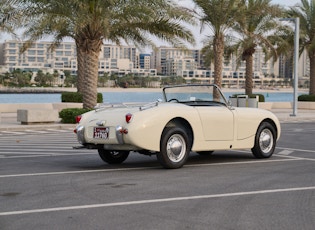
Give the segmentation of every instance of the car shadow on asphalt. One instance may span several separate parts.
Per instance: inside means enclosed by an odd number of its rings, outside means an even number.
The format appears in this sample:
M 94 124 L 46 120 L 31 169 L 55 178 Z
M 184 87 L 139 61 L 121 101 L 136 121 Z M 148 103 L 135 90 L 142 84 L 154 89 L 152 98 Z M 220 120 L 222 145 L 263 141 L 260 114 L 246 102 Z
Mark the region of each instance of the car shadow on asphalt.
M 155 155 L 150 156 L 146 156 L 136 153 L 132 153 L 124 163 L 118 164 L 108 164 L 102 161 L 101 159 L 97 160 L 97 158 L 92 161 L 87 165 L 81 164 L 80 165 L 76 164 L 75 168 L 83 170 L 104 170 L 108 169 L 109 170 L 134 168 L 143 169 L 164 169 L 159 163 Z M 256 160 L 251 153 L 242 151 L 243 152 L 233 151 L 216 151 L 209 155 L 200 155 L 194 152 L 191 152 L 186 164 L 192 165 L 196 164 L 209 164 L 228 163 Z

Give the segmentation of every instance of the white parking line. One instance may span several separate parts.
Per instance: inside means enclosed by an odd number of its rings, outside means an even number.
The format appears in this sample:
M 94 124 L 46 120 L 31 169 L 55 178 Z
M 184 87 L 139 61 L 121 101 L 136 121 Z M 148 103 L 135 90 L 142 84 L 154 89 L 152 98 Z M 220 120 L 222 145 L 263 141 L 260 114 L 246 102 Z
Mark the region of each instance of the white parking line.
M 2 133 L 6 134 L 10 134 L 19 135 L 26 134 L 24 132 L 20 132 L 6 131 L 2 131 Z
M 159 166 L 155 166 L 157 167 L 147 167 L 127 168 L 106 169 L 94 170 L 89 170 L 73 171 L 53 172 L 36 173 L 24 174 L 22 174 L 0 175 L 0 178 L 21 177 L 36 176 L 62 175 L 67 174 L 92 173 L 101 172 L 109 172 L 139 170 L 144 170 L 162 168 Z M 204 164 L 188 164 L 183 167 L 199 167 L 216 166 L 227 165 L 244 164 L 265 163 L 282 162 L 291 161 L 304 160 L 304 158 L 299 158 L 297 159 L 291 159 L 271 160 L 263 160 L 249 161 L 235 162 Z
M 288 156 L 277 155 L 279 156 L 277 157 L 285 157 L 286 159 L 299 160 L 314 161 L 315 161 L 315 159 L 302 157 Z
M 31 158 L 44 157 L 61 156 L 70 156 L 87 155 L 94 155 L 94 153 L 85 153 L 87 152 L 79 153 L 78 152 L 74 154 L 60 153 L 51 153 L 40 155 L 39 153 L 38 155 L 36 154 L 28 153 L 27 155 L 19 156 L 12 156 L 11 157 L 12 153 L 8 153 L 8 155 L 0 155 L 0 158 L 3 159 L 20 158 Z M 1 179 L 1 175 L 0 177 Z
M 24 210 L 4 212 L 0 212 L 0 216 L 8 216 L 15 215 L 30 214 L 48 212 L 50 212 L 76 210 L 84 209 L 101 208 L 109 207 L 124 206 L 156 203 L 173 202 L 204 199 L 219 198 L 238 196 L 245 196 L 263 194 L 276 193 L 291 192 L 295 192 L 311 190 L 315 190 L 315 186 L 311 187 L 299 187 L 295 188 L 273 189 L 269 190 L 251 191 L 246 192 L 226 193 L 220 194 L 204 195 L 196 196 L 176 197 L 157 199 L 144 200 L 140 200 L 121 202 L 108 203 L 98 204 L 86 205 L 74 206 L 60 207 L 41 209 Z
M 315 150 L 309 150 L 299 149 L 289 148 L 281 147 L 277 147 L 277 149 L 287 150 L 292 151 L 297 151 L 302 152 L 315 153 Z
M 54 132 L 65 133 L 69 133 L 67 132 L 72 131 L 74 130 L 66 129 L 47 129 L 47 131 Z
M 25 130 L 25 132 L 30 133 L 31 133 L 38 134 L 36 133 L 41 134 L 47 134 L 48 132 L 47 131 L 33 130 Z
M 279 152 L 276 154 L 288 156 L 289 155 L 295 151 L 285 150 L 283 150 Z

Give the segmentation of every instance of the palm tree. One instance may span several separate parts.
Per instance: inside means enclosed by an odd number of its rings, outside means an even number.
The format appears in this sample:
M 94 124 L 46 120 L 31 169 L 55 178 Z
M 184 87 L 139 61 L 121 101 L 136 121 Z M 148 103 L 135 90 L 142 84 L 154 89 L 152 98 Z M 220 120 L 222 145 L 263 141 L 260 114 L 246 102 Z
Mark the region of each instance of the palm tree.
M 279 27 L 279 23 L 275 19 L 282 16 L 281 15 L 283 11 L 280 6 L 271 4 L 271 0 L 242 0 L 242 7 L 241 11 L 242 17 L 238 17 L 233 29 L 233 30 L 239 36 L 234 41 L 233 45 L 228 48 L 229 52 L 233 52 L 237 54 L 239 62 L 244 61 L 246 65 L 245 94 L 249 95 L 253 93 L 253 68 L 254 58 L 253 56 L 259 46 L 265 54 L 266 60 L 272 56 L 276 61 L 277 57 L 277 51 L 274 45 L 275 36 L 270 37 Z
M 225 41 L 225 37 L 228 31 L 232 26 L 239 15 L 240 0 L 192 0 L 198 8 L 198 13 L 201 24 L 201 31 L 203 31 L 206 26 L 211 29 L 211 33 L 210 40 L 208 40 L 208 44 L 204 47 L 203 52 L 207 53 L 214 58 L 214 83 L 221 87 L 222 81 L 222 66 L 224 53 Z M 209 51 L 213 49 L 213 52 Z
M 26 33 L 32 40 L 37 40 L 46 34 L 53 35 L 55 43 L 53 44 L 58 44 L 64 37 L 70 37 L 75 40 L 77 49 L 78 61 L 78 91 L 83 92 L 83 108 L 92 108 L 96 105 L 98 70 L 98 60 L 103 41 L 107 41 L 115 43 L 119 45 L 123 42 L 132 43 L 138 46 L 155 45 L 151 40 L 155 37 L 176 46 L 184 46 L 184 41 L 194 42 L 193 36 L 191 32 L 183 26 L 182 22 L 192 23 L 193 20 L 189 11 L 167 0 L 135 0 L 131 1 L 119 0 L 70 0 L 66 1 L 62 0 L 47 1 L 43 0 L 24 0 L 36 4 L 37 14 L 37 19 L 33 21 Z M 43 11 L 38 11 L 39 5 Z
M 23 16 L 22 9 L 23 5 L 17 0 L 1 0 L 0 3 L 0 34 L 1 32 L 8 33 L 14 35 L 15 35 L 15 28 L 21 24 Z
M 306 51 L 308 55 L 310 63 L 310 71 L 309 94 L 311 95 L 315 95 L 315 22 L 315 0 L 301 0 L 301 3 L 295 6 L 290 8 L 288 12 L 288 17 L 293 18 L 300 17 L 300 51 Z

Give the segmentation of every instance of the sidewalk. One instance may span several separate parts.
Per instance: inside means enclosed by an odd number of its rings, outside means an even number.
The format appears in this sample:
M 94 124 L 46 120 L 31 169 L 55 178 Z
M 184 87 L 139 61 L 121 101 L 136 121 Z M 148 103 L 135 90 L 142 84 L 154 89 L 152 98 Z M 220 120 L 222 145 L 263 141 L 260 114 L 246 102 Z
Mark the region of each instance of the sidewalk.
M 17 121 L 17 113 L 0 113 L 0 131 L 17 131 L 34 130 L 38 130 L 57 129 L 74 129 L 76 125 L 74 124 L 51 123 L 33 124 L 28 125 L 24 125 Z
M 0 131 L 14 131 L 35 130 L 58 129 L 74 129 L 76 125 L 74 124 L 51 123 L 39 124 L 23 125 L 17 121 L 17 113 L 0 113 Z M 297 111 L 297 116 L 290 116 L 293 112 L 292 109 L 273 109 L 272 111 L 279 119 L 281 123 L 294 122 L 315 122 L 315 110 L 307 110 L 301 109 Z

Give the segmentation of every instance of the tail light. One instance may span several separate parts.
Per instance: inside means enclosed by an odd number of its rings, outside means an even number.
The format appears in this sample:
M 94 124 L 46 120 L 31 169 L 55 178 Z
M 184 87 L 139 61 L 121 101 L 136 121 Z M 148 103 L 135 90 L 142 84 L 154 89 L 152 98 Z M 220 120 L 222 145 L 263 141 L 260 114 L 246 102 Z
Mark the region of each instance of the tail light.
M 75 117 L 76 124 L 77 123 L 79 123 L 82 118 L 82 115 L 79 115 Z
M 130 123 L 133 115 L 131 113 L 127 113 L 125 116 L 126 122 L 129 123 Z

